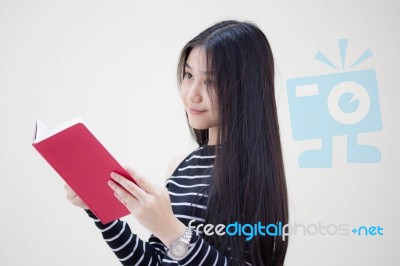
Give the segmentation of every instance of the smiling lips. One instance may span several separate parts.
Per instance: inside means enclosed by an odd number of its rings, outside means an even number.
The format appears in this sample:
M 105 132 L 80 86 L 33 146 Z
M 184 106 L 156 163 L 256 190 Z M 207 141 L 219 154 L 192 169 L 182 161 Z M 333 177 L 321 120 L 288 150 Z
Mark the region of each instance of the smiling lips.
M 189 108 L 189 112 L 194 115 L 198 115 L 203 113 L 207 111 L 206 110 L 202 110 L 194 109 Z

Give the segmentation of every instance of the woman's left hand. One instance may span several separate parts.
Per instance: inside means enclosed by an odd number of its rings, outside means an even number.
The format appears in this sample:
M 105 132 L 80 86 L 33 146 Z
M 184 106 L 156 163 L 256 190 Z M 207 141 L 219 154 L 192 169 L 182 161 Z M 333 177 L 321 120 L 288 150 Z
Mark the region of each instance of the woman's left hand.
M 128 172 L 138 184 L 139 186 L 122 176 L 116 173 L 111 173 L 112 180 L 108 182 L 109 186 L 113 189 L 115 195 L 127 208 L 138 221 L 148 230 L 156 236 L 169 248 L 170 242 L 180 237 L 184 233 L 186 226 L 174 216 L 168 191 L 166 188 L 153 183 L 145 179 L 132 169 L 127 167 Z

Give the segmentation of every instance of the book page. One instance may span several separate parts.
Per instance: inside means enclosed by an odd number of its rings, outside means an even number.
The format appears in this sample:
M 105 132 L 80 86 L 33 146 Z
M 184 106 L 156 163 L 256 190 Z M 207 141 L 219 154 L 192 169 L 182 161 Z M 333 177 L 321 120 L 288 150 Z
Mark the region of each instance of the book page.
M 38 120 L 37 119 L 36 126 L 36 130 L 33 143 L 37 143 L 54 135 L 70 127 L 79 123 L 81 123 L 85 124 L 82 118 L 75 118 L 70 120 L 52 129 L 49 129 L 42 121 Z

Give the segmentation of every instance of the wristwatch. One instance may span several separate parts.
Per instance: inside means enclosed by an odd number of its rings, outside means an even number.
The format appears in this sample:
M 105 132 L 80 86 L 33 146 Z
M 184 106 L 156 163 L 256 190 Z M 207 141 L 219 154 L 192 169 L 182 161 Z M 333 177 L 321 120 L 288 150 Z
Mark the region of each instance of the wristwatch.
M 189 248 L 189 244 L 192 237 L 192 230 L 188 227 L 187 227 L 184 233 L 179 239 L 175 240 L 170 243 L 170 247 L 167 252 L 167 255 L 172 258 L 176 260 L 182 259 L 183 258 L 187 255 Z

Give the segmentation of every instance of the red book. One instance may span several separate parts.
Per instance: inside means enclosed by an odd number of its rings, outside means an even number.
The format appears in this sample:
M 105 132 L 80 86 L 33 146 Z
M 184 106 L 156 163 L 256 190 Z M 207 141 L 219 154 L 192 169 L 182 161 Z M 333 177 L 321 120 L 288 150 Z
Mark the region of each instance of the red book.
M 111 179 L 110 173 L 115 172 L 123 176 L 136 183 L 126 170 L 121 166 L 90 131 L 84 123 L 82 119 L 74 119 L 50 131 L 46 129 L 43 123 L 37 120 L 34 140 L 32 145 L 53 168 L 77 194 L 100 220 L 104 224 L 108 223 L 130 213 L 128 209 L 120 202 L 115 198 L 114 193 L 107 183 Z

